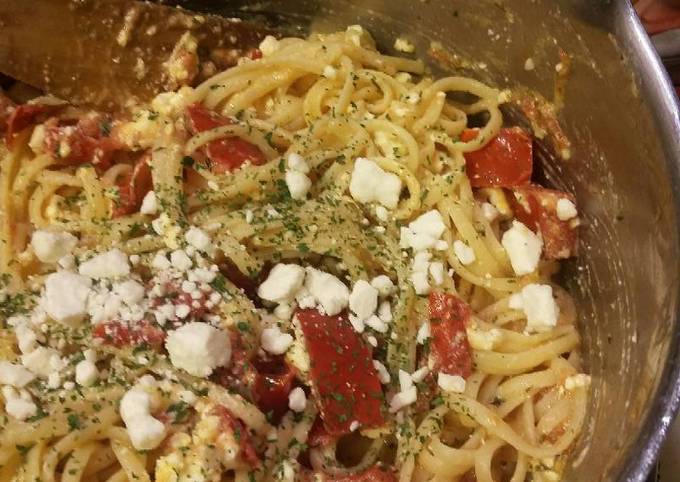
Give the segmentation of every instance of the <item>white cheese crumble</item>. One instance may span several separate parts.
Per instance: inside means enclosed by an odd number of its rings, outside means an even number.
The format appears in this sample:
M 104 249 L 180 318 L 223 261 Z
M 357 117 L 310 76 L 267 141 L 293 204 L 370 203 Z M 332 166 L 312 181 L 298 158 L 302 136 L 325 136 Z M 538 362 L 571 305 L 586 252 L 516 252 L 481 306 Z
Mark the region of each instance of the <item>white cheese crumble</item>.
M 153 215 L 157 214 L 158 208 L 157 198 L 154 191 L 149 191 L 143 199 L 140 209 L 140 213 L 149 215 Z
M 438 261 L 437 262 L 433 262 L 429 264 L 429 273 L 432 279 L 433 283 L 437 286 L 442 285 L 444 281 L 445 271 L 444 264 Z
M 190 374 L 199 377 L 208 377 L 214 369 L 228 364 L 231 357 L 231 346 L 229 336 L 226 332 L 206 323 L 196 322 L 190 322 L 173 331 L 169 331 L 165 344 L 173 366 L 184 370 Z
M 371 160 L 364 158 L 357 158 L 354 165 L 349 187 L 350 193 L 355 200 L 362 203 L 368 203 L 375 202 L 380 204 L 387 208 L 392 209 L 396 208 L 398 203 L 402 187 L 401 179 L 394 174 L 383 170 L 378 164 Z
M 376 310 L 378 303 L 378 291 L 376 288 L 372 287 L 370 283 L 364 280 L 358 280 L 355 284 L 349 297 L 349 307 L 356 317 L 362 320 L 367 320 Z
M 263 58 L 271 55 L 279 49 L 279 41 L 273 36 L 267 35 L 262 41 L 259 45 L 259 49 L 262 53 Z
M 120 404 L 120 414 L 125 424 L 133 446 L 138 450 L 151 450 L 157 447 L 163 441 L 166 436 L 167 432 L 165 425 L 160 421 L 154 418 L 151 414 L 154 404 L 151 396 L 142 386 L 135 386 L 123 395 Z
M 528 71 L 534 70 L 535 66 L 534 60 L 530 57 L 525 60 L 524 67 L 525 70 Z
M 309 292 L 319 303 L 323 313 L 331 316 L 336 315 L 348 306 L 349 300 L 349 290 L 341 280 L 330 274 L 308 266 L 305 287 Z
M 307 162 L 302 156 L 297 153 L 290 153 L 287 159 L 288 168 L 295 171 L 305 174 L 307 174 L 310 172 L 310 168 Z
M 425 321 L 427 322 L 423 322 L 417 331 L 416 340 L 418 344 L 424 344 L 427 339 L 431 337 L 431 331 L 429 322 Z
M 408 227 L 402 227 L 400 231 L 401 238 L 400 242 L 401 248 L 411 248 L 415 251 L 420 251 L 435 248 L 446 228 L 438 210 L 432 210 L 423 214 L 409 224 Z
M 185 272 L 189 270 L 193 265 L 193 263 L 191 259 L 184 250 L 179 249 L 174 251 L 170 255 L 170 260 L 171 266 L 180 271 Z
M 208 253 L 212 251 L 213 245 L 212 247 L 211 239 L 207 233 L 198 227 L 192 226 L 187 231 L 185 234 L 185 239 L 188 244 L 196 249 L 196 250 Z
M 391 380 L 391 377 L 387 369 L 384 364 L 377 360 L 373 360 L 373 365 L 377 373 L 379 381 L 383 384 L 389 384 Z
M 10 386 L 4 386 L 1 391 L 2 395 L 5 400 L 5 410 L 9 415 L 18 420 L 25 420 L 37 414 L 37 407 L 31 398 L 30 394 L 25 390 L 17 390 Z
M 293 343 L 294 339 L 290 334 L 281 332 L 281 330 L 276 326 L 263 329 L 261 336 L 261 344 L 263 349 L 267 352 L 274 355 L 281 355 L 287 352 L 289 348 Z
M 439 371 L 437 381 L 439 387 L 443 390 L 448 392 L 463 393 L 466 387 L 466 382 L 464 378 L 460 376 L 456 375 L 450 375 Z
M 556 213 L 559 220 L 563 221 L 567 221 L 576 217 L 578 214 L 576 207 L 574 203 L 568 199 L 564 198 L 560 198 L 556 204 Z
M 23 366 L 6 361 L 0 361 L 0 385 L 8 385 L 19 388 L 23 387 L 35 379 L 35 375 Z
M 415 51 L 415 46 L 408 39 L 401 37 L 397 37 L 399 38 L 395 39 L 394 48 L 398 51 L 406 53 L 411 53 Z
M 302 286 L 305 278 L 305 269 L 299 265 L 278 263 L 270 272 L 266 280 L 258 287 L 258 296 L 265 300 L 278 303 L 287 303 L 294 299 L 296 295 Z
M 291 410 L 295 412 L 301 412 L 305 410 L 307 402 L 306 396 L 304 390 L 300 387 L 295 387 L 289 394 L 288 400 L 288 405 Z
M 392 281 L 388 276 L 384 275 L 379 275 L 371 280 L 371 286 L 377 289 L 380 297 L 386 297 L 392 295 L 396 291 L 396 287 Z
M 78 385 L 86 387 L 90 386 L 96 382 L 99 376 L 98 370 L 94 362 L 86 359 L 81 361 L 76 365 L 75 370 L 75 380 Z
M 502 245 L 508 254 L 513 269 L 517 275 L 525 275 L 534 272 L 538 265 L 540 258 L 543 244 L 541 238 L 534 233 L 525 225 L 518 221 L 514 220 L 511 228 L 504 233 L 502 237 Z
M 290 193 L 292 199 L 297 200 L 305 200 L 308 193 L 312 183 L 308 176 L 301 172 L 293 170 L 287 170 L 285 174 L 285 179 L 286 185 Z
M 31 240 L 31 246 L 37 258 L 41 261 L 47 263 L 54 263 L 63 257 L 71 253 L 76 246 L 78 241 L 76 237 L 69 233 L 64 232 L 60 233 L 43 230 L 38 230 L 33 233 Z
M 411 374 L 411 379 L 412 379 L 414 383 L 418 383 L 422 382 L 429 372 L 429 368 L 427 366 L 423 366 Z
M 384 322 L 376 315 L 372 315 L 364 321 L 365 325 L 380 333 L 386 333 L 389 329 L 388 325 Z
M 559 314 L 559 308 L 554 300 L 551 286 L 543 284 L 530 284 L 523 287 L 521 291 L 511 296 L 509 302 L 510 308 L 516 309 L 524 311 L 527 318 L 527 331 L 543 332 L 548 331 L 557 326 L 557 321 Z
M 474 251 L 470 246 L 460 240 L 456 240 L 453 244 L 454 253 L 460 262 L 465 266 L 469 265 L 475 262 L 476 258 Z
M 87 313 L 87 301 L 91 291 L 92 281 L 87 277 L 66 271 L 62 271 L 52 274 L 47 277 L 45 281 L 45 290 L 42 305 L 47 315 L 55 321 L 66 324 L 76 324 L 80 322 Z
M 124 277 L 130 275 L 130 267 L 127 255 L 117 248 L 112 249 L 112 250 L 99 254 L 88 260 L 80 264 L 79 269 L 79 273 L 84 276 L 95 279 L 110 279 Z

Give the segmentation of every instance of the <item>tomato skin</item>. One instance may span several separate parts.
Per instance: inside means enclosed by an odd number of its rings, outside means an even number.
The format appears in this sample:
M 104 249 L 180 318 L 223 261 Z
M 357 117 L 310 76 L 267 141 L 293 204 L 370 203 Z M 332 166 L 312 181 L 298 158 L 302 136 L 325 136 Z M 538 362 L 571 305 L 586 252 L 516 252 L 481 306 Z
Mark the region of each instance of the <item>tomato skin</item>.
M 575 198 L 572 194 L 555 190 L 547 189 L 537 185 L 531 185 L 526 187 L 512 189 L 512 193 L 508 198 L 513 209 L 515 218 L 524 224 L 535 232 L 540 232 L 543 239 L 544 247 L 543 254 L 548 259 L 565 259 L 576 255 L 578 248 L 578 231 L 577 226 L 572 224 L 571 220 L 561 221 L 557 215 L 557 202 L 561 199 L 566 199 L 575 204 Z
M 135 346 L 144 343 L 152 347 L 157 348 L 161 346 L 164 342 L 166 335 L 164 331 L 145 320 L 135 323 L 130 326 L 126 323 L 117 320 L 113 320 L 97 324 L 93 330 L 93 337 L 102 340 L 104 344 L 111 345 L 119 348 L 127 346 Z
M 244 461 L 252 467 L 258 466 L 260 462 L 250 433 L 244 423 L 225 407 L 221 406 L 217 406 L 214 410 L 214 414 L 220 418 L 222 431 L 231 431 L 238 442 L 240 446 L 240 454 Z
M 151 169 L 149 163 L 151 156 L 150 154 L 145 154 L 136 162 L 132 171 L 129 175 L 125 176 L 117 183 L 119 194 L 118 200 L 113 209 L 112 216 L 114 218 L 134 213 L 138 211 L 145 196 L 153 187 Z
M 502 128 L 497 136 L 480 149 L 475 151 L 465 153 L 466 165 L 466 172 L 472 186 L 476 188 L 493 187 L 514 187 L 528 184 L 531 179 L 533 164 L 533 153 L 531 136 L 525 131 L 517 126 L 510 128 Z M 461 140 L 467 142 L 477 137 L 479 131 L 475 129 L 465 129 L 461 135 Z
M 451 375 L 457 375 L 467 378 L 472 372 L 472 360 L 471 349 L 467 337 L 465 327 L 470 317 L 470 309 L 467 304 L 454 295 L 440 292 L 432 292 L 429 297 L 429 308 L 431 337 L 431 355 L 434 359 L 436 370 Z
M 9 121 L 16 107 L 15 103 L 11 99 L 0 92 L 0 135 L 4 136 L 7 132 Z
M 45 124 L 45 134 L 44 147 L 46 152 L 61 165 L 78 165 L 91 163 L 101 171 L 107 169 L 110 165 L 114 152 L 123 148 L 121 143 L 108 135 L 108 133 L 99 128 L 99 123 L 106 120 L 97 114 L 85 116 L 80 119 L 76 125 L 60 125 L 57 119 L 50 119 Z
M 370 348 L 354 330 L 348 320 L 346 313 L 333 316 L 322 315 L 317 309 L 297 310 L 296 315 L 303 333 L 311 362 L 310 375 L 325 428 L 330 435 L 336 436 L 351 433 L 350 427 L 353 421 L 357 421 L 363 427 L 377 427 L 385 423 L 382 411 L 382 388 L 374 367 Z
M 238 137 L 227 137 L 210 142 L 200 150 L 209 158 L 211 170 L 216 173 L 225 173 L 236 169 L 248 161 L 254 165 L 263 165 L 267 159 L 257 146 Z M 194 134 L 219 127 L 234 124 L 232 120 L 209 110 L 198 102 L 187 107 L 186 112 L 187 124 L 192 134 Z
M 267 413 L 272 412 L 274 420 L 278 420 L 288 411 L 288 398 L 294 384 L 295 378 L 295 373 L 285 361 L 284 357 L 276 357 L 269 360 L 256 359 L 253 364 L 257 372 L 254 384 L 254 390 L 255 400 L 258 407 L 262 412 Z
M 0 104 L 4 106 L 3 113 L 3 117 L 6 117 L 6 129 L 5 140 L 8 146 L 11 146 L 14 139 L 18 133 L 32 125 L 37 123 L 39 118 L 55 113 L 63 107 L 62 105 L 28 104 L 30 103 L 23 104 L 13 107 L 10 99 L 4 98 L 7 99 Z

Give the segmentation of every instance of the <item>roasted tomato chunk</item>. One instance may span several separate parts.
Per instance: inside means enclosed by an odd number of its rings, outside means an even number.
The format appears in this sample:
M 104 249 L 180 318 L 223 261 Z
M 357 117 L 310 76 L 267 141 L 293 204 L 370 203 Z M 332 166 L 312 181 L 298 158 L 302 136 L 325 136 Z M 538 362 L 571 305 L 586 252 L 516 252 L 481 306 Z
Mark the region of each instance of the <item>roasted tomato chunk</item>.
M 295 377 L 295 373 L 285 361 L 283 357 L 276 357 L 269 360 L 256 359 L 253 364 L 257 372 L 254 389 L 256 405 L 265 413 L 272 413 L 273 418 L 277 420 L 287 412 L 288 408 L 288 397 L 293 387 Z
M 230 411 L 226 408 L 222 406 L 217 406 L 214 411 L 221 421 L 221 427 L 223 431 L 231 431 L 238 442 L 240 447 L 240 454 L 244 461 L 252 467 L 259 465 L 259 459 L 250 433 L 244 423 L 239 419 Z
M 464 154 L 466 161 L 466 172 L 472 186 L 477 188 L 490 187 L 514 187 L 528 184 L 531 180 L 533 161 L 532 139 L 528 133 L 520 128 L 515 127 L 511 128 L 502 128 L 497 136 L 491 140 L 481 149 Z M 461 140 L 468 142 L 476 137 L 480 133 L 477 129 L 466 129 L 461 135 Z
M 565 259 L 576 255 L 578 244 L 578 218 L 574 217 L 569 219 L 561 220 L 558 215 L 558 202 L 563 199 L 575 204 L 575 197 L 569 193 L 548 189 L 534 185 L 514 189 L 509 197 L 513 208 L 515 217 L 535 232 L 540 232 L 544 245 L 544 256 L 548 259 Z
M 266 158 L 257 146 L 238 137 L 225 137 L 225 138 L 212 141 L 201 149 L 210 161 L 211 171 L 218 173 L 228 172 L 238 168 L 247 161 L 254 165 L 260 165 L 266 163 Z M 192 134 L 209 130 L 222 126 L 233 124 L 232 120 L 207 109 L 200 104 L 196 103 L 187 107 L 186 112 L 187 123 Z
M 346 314 L 331 316 L 323 315 L 315 309 L 304 309 L 296 312 L 305 340 L 311 363 L 310 373 L 321 415 L 328 433 L 335 436 L 349 433 L 352 422 L 356 421 L 363 427 L 377 427 L 384 423 L 382 408 L 383 392 L 374 367 L 370 348 L 354 330 L 349 322 Z
M 135 346 L 144 343 L 152 347 L 160 347 L 164 342 L 166 336 L 164 331 L 145 320 L 138 322 L 131 322 L 130 324 L 116 320 L 96 324 L 93 330 L 93 337 L 102 340 L 104 344 L 112 345 L 119 348 L 126 346 Z
M 145 196 L 153 187 L 151 170 L 149 165 L 150 155 L 146 153 L 136 162 L 132 171 L 129 175 L 123 176 L 117 184 L 119 195 L 113 210 L 113 218 L 134 213 L 138 211 Z
M 432 292 L 429 297 L 429 307 L 431 338 L 431 352 L 436 370 L 451 375 L 457 375 L 467 378 L 472 372 L 472 363 L 471 350 L 467 338 L 465 327 L 470 317 L 470 309 L 467 304 L 454 295 L 440 292 Z

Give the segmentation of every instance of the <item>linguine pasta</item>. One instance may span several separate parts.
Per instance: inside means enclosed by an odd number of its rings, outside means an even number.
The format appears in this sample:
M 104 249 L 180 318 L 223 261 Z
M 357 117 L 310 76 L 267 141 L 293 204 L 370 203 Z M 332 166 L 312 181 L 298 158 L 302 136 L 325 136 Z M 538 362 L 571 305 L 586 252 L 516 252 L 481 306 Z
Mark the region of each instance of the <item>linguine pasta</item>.
M 530 184 L 531 139 L 528 133 L 504 126 L 500 106 L 506 94 L 469 77 L 430 78 L 420 61 L 382 55 L 366 32 L 355 26 L 342 33 L 264 41 L 260 52 L 196 86 L 165 93 L 121 118 L 87 111 L 46 96 L 8 109 L 6 142 L 0 148 L 0 269 L 2 273 L 0 367 L 3 412 L 0 416 L 0 481 L 251 481 L 255 480 L 416 481 L 558 481 L 584 419 L 589 380 L 581 371 L 575 309 L 569 294 L 551 281 L 561 259 L 574 254 L 577 219 L 572 196 Z

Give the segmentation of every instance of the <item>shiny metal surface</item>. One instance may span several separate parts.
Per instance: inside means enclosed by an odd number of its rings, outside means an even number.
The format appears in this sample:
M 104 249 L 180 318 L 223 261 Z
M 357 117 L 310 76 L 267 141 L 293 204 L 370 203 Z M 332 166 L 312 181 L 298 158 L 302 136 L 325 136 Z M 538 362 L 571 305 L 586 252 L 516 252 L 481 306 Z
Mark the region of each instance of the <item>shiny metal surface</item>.
M 471 73 L 502 88 L 527 87 L 550 99 L 554 93 L 555 69 L 561 48 L 572 57 L 572 72 L 567 84 L 564 108 L 558 118 L 574 144 L 572 159 L 543 166 L 546 176 L 576 193 L 584 217 L 582 257 L 567 266 L 563 278 L 578 301 L 583 338 L 583 357 L 593 377 L 593 395 L 590 401 L 590 417 L 572 457 L 567 481 L 644 481 L 679 405 L 680 331 L 678 324 L 680 193 L 680 123 L 675 94 L 628 2 L 584 0 L 425 0 L 370 0 L 359 2 L 336 0 L 284 0 L 256 2 L 193 1 L 188 6 L 239 15 L 261 15 L 265 20 L 288 23 L 304 31 L 312 29 L 329 31 L 358 23 L 369 29 L 383 49 L 390 50 L 396 36 L 405 35 L 417 45 L 416 55 L 427 58 L 431 41 L 438 41 L 455 56 L 455 62 L 443 68 L 431 61 L 434 72 L 444 70 Z M 526 72 L 523 62 L 531 56 L 537 69 Z

